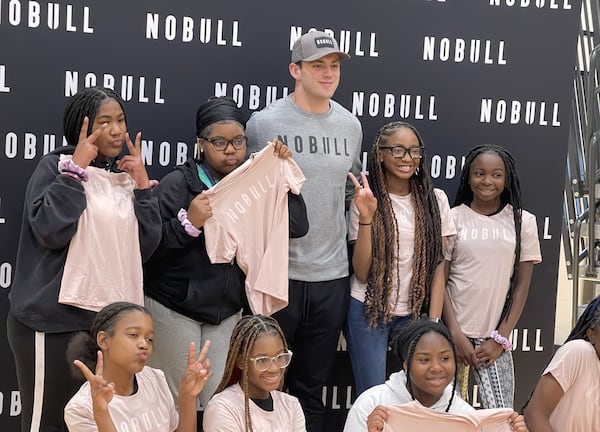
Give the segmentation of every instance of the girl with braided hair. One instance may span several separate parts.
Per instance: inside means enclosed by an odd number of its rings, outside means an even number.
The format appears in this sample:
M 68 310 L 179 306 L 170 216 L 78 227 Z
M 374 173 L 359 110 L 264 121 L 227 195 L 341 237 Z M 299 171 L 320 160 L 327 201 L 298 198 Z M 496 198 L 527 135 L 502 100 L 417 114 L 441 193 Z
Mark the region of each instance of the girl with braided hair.
M 63 353 L 72 335 L 80 331 L 88 331 L 98 310 L 114 301 L 127 301 L 143 304 L 142 264 L 156 249 L 161 237 L 159 208 L 150 188 L 150 182 L 141 157 L 141 133 L 137 134 L 133 143 L 127 132 L 128 126 L 123 103 L 119 95 L 109 88 L 91 87 L 82 90 L 70 99 L 63 116 L 63 128 L 67 146 L 61 146 L 41 158 L 27 185 L 14 281 L 9 295 L 10 309 L 7 320 L 7 335 L 14 357 L 22 404 L 21 431 L 66 431 L 63 416 L 64 405 L 82 384 L 72 377 Z M 121 155 L 124 148 L 128 154 Z
M 372 387 L 361 394 L 352 405 L 345 424 L 344 432 L 371 432 L 382 431 L 390 413 L 388 407 L 416 402 L 421 405 L 437 411 L 466 414 L 476 411 L 455 392 L 457 355 L 450 333 L 443 324 L 423 318 L 403 328 L 397 333 L 393 343 L 394 351 L 401 361 L 403 370 L 391 374 L 388 380 L 383 384 Z M 523 417 L 513 412 L 509 421 L 514 431 L 526 431 Z
M 474 370 L 481 403 L 484 408 L 512 408 L 514 395 L 514 372 L 511 343 L 508 339 L 521 315 L 527 297 L 534 264 L 541 262 L 536 217 L 522 208 L 520 185 L 514 158 L 506 149 L 493 145 L 481 145 L 472 149 L 466 157 L 452 213 L 459 234 L 449 242 L 445 257 L 448 276 L 446 299 L 444 303 L 444 320 L 451 332 L 455 341 L 460 362 L 459 380 L 462 394 L 465 399 L 469 366 Z
M 344 331 L 347 340 L 357 394 L 374 385 L 383 383 L 386 375 L 386 355 L 391 337 L 398 328 L 424 314 L 435 320 L 440 320 L 444 295 L 443 248 L 447 238 L 455 234 L 447 197 L 443 191 L 433 188 L 423 142 L 418 132 L 412 125 L 402 122 L 385 124 L 379 131 L 368 160 L 370 175 L 369 180 L 362 174 L 363 186 L 350 174 L 356 187 L 349 218 L 349 241 L 355 241 L 352 261 L 354 272 L 351 281 L 351 299 Z
M 564 345 L 559 348 L 540 378 L 524 411 L 526 422 L 532 432 L 556 432 L 560 431 L 579 432 L 596 431 L 600 430 L 600 295 L 590 302 L 569 335 Z
M 259 315 L 248 315 L 241 318 L 234 327 L 231 337 L 224 374 L 204 413 L 203 428 L 205 432 L 225 431 L 230 432 L 277 431 L 306 432 L 304 415 L 298 399 L 286 393 L 281 392 L 285 369 L 290 363 L 292 356 L 280 326 L 274 318 Z

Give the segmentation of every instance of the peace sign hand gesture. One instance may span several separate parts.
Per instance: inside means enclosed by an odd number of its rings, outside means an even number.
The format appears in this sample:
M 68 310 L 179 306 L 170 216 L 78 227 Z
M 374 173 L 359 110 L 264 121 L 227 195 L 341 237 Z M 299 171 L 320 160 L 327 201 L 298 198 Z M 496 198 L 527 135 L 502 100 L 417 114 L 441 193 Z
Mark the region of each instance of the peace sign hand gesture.
M 207 354 L 210 344 L 210 340 L 207 340 L 204 345 L 197 359 L 195 359 L 195 343 L 191 342 L 189 347 L 188 358 L 188 363 L 180 384 L 179 391 L 180 396 L 187 396 L 195 399 L 199 394 L 203 388 L 206 382 L 213 374 L 212 370 L 210 368 L 210 359 L 207 358 Z
M 138 132 L 135 139 L 135 143 L 132 142 L 128 133 L 125 133 L 125 142 L 129 151 L 129 155 L 126 155 L 117 162 L 117 167 L 121 170 L 126 172 L 130 175 L 137 185 L 138 189 L 146 189 L 150 187 L 150 183 L 149 178 L 141 157 L 141 132 Z
M 88 136 L 87 133 L 89 123 L 89 119 L 86 115 L 83 120 L 77 145 L 73 154 L 72 160 L 75 164 L 84 169 L 88 167 L 91 161 L 97 157 L 98 152 L 98 148 L 95 144 L 95 142 L 107 125 L 104 124 L 96 129 L 93 133 Z
M 74 360 L 74 364 L 79 368 L 90 385 L 91 394 L 93 403 L 94 411 L 97 409 L 104 412 L 108 412 L 108 405 L 111 401 L 114 395 L 115 391 L 114 383 L 110 383 L 103 378 L 103 355 L 101 351 L 98 350 L 95 374 L 82 362 L 78 360 Z
M 362 185 L 361 185 L 353 174 L 349 171 L 348 176 L 355 186 L 355 190 L 354 201 L 359 213 L 359 219 L 360 223 L 368 224 L 372 222 L 373 217 L 377 208 L 377 200 L 374 196 L 371 190 L 365 173 L 361 171 Z

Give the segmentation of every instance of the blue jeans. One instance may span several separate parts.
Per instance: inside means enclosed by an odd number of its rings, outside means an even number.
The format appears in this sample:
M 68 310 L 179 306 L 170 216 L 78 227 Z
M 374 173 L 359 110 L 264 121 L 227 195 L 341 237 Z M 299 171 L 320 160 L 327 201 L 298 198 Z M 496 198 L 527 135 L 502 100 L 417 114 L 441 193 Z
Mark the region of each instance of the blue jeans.
M 386 364 L 388 347 L 397 329 L 410 322 L 412 316 L 395 316 L 389 324 L 371 329 L 363 313 L 364 304 L 356 299 L 351 297 L 346 321 L 344 325 L 344 333 L 347 343 L 347 349 L 350 357 L 355 383 L 356 396 L 371 387 L 386 382 Z

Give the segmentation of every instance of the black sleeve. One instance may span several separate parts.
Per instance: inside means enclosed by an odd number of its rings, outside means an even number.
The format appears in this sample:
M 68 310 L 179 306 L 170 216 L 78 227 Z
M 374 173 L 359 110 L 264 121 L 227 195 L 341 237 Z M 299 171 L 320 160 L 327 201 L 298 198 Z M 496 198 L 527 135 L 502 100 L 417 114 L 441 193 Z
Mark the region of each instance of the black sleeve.
M 161 239 L 161 219 L 158 202 L 158 198 L 154 197 L 151 189 L 136 189 L 134 192 L 135 199 L 134 204 L 134 209 L 138 222 L 139 237 L 140 249 L 142 257 L 142 261 L 145 262 L 152 256 L 159 244 Z
M 301 194 L 297 195 L 288 191 L 289 226 L 290 238 L 297 238 L 302 237 L 307 234 L 309 227 L 309 223 L 305 203 Z
M 181 208 L 188 209 L 191 200 L 183 173 L 179 169 L 166 175 L 160 182 L 154 191 L 154 195 L 157 197 L 160 210 L 161 220 L 161 234 L 160 243 L 155 253 L 155 256 L 167 255 L 171 249 L 179 249 L 184 248 L 197 239 L 187 233 L 177 218 L 177 214 Z
M 86 207 L 87 203 L 83 187 L 81 183 L 68 176 L 58 174 L 58 155 L 48 155 L 40 161 L 28 183 L 25 199 L 26 216 L 33 233 L 40 244 L 49 249 L 61 249 L 68 246 L 77 229 L 79 219 Z

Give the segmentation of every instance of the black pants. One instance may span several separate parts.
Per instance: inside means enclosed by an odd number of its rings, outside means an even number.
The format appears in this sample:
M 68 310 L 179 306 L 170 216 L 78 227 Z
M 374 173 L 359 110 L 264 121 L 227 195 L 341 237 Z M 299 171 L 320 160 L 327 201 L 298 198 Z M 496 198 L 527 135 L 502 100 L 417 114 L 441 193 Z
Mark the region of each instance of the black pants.
M 286 386 L 291 394 L 298 397 L 305 414 L 308 432 L 323 432 L 325 409 L 322 400 L 323 388 L 326 384 L 334 362 L 340 333 L 347 313 L 349 300 L 349 277 L 335 280 L 320 282 L 289 281 L 289 303 L 287 307 L 273 315 L 281 326 L 293 355 L 286 377 Z
M 24 325 L 9 312 L 7 319 L 7 334 L 10 347 L 14 357 L 22 406 L 21 419 L 21 432 L 67 432 L 63 418 L 65 405 L 76 392 L 83 382 L 83 378 L 79 379 L 73 378 L 67 361 L 65 357 L 66 348 L 70 339 L 76 333 L 43 333 L 37 332 Z

